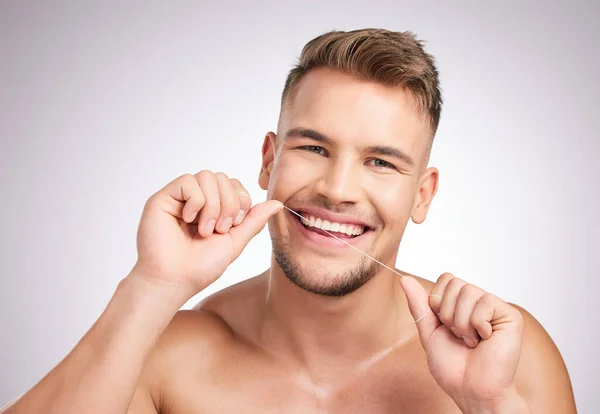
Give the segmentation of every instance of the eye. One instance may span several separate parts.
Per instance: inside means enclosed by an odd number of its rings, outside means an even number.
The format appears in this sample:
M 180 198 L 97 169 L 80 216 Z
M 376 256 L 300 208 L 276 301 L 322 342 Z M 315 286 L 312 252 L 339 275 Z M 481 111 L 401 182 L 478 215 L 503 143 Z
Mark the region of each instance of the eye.
M 396 167 L 390 163 L 386 161 L 379 159 L 372 159 L 368 161 L 369 164 L 370 162 L 372 166 L 379 168 L 387 168 L 396 169 Z
M 301 149 L 316 153 L 320 155 L 327 156 L 328 156 L 328 154 L 325 148 L 319 146 L 311 145 L 308 145 L 299 147 Z

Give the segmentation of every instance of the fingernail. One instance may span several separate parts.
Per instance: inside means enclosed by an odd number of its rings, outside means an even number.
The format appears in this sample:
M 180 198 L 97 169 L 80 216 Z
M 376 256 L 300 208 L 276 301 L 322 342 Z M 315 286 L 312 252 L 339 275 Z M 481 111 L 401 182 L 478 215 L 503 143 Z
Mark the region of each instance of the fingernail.
M 211 235 L 213 232 L 215 224 L 215 219 L 211 220 L 205 225 L 205 234 Z
M 472 338 L 468 337 L 463 337 L 463 339 L 468 346 L 472 348 L 474 348 L 477 344 Z
M 191 211 L 193 212 L 189 213 L 188 214 L 189 217 L 188 222 L 191 223 L 192 223 L 196 217 L 196 216 L 198 212 Z
M 242 221 L 244 217 L 245 213 L 243 210 L 239 210 L 239 211 L 234 221 L 233 220 L 233 225 L 239 225 Z
M 278 212 L 282 210 L 283 210 L 284 206 L 280 201 L 276 200 L 274 200 L 279 202 L 276 203 L 278 208 L 277 211 Z
M 228 231 L 229 231 L 230 228 L 232 224 L 232 219 L 231 217 L 227 217 L 220 223 L 219 227 L 219 231 L 224 233 Z

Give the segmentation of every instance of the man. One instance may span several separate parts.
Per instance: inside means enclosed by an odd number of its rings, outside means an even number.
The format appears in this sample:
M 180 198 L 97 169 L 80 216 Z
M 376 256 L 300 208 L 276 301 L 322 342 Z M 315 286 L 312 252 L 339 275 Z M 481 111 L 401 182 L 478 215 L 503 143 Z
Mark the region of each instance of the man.
M 145 205 L 138 232 L 138 260 L 129 275 L 122 280 L 103 314 L 70 354 L 39 383 L 7 409 L 6 413 L 127 413 L 131 414 L 236 413 L 574 413 L 575 408 L 570 381 L 560 354 L 546 332 L 528 312 L 447 273 L 435 283 L 392 270 L 407 221 L 423 222 L 437 189 L 438 171 L 427 163 L 440 116 L 442 102 L 435 63 L 412 34 L 370 29 L 350 32 L 330 32 L 308 42 L 285 84 L 277 133 L 269 132 L 264 139 L 259 184 L 267 193 L 268 201 L 251 207 L 251 200 L 240 182 L 221 173 L 207 171 L 179 177 L 151 197 Z M 273 244 L 272 267 L 262 274 L 228 288 L 204 300 L 193 311 L 178 311 L 185 302 L 216 280 L 267 222 Z

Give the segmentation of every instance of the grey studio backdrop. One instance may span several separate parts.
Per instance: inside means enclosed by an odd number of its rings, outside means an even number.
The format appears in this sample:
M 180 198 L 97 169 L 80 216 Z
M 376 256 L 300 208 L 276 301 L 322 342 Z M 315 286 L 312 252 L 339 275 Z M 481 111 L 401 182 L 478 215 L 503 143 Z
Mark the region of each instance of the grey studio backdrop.
M 25 391 L 61 360 L 100 315 L 120 279 L 126 275 L 136 259 L 135 234 L 144 202 L 154 192 L 179 175 L 210 168 L 240 178 L 256 201 L 265 199 L 257 184 L 262 139 L 267 131 L 275 130 L 283 81 L 305 42 L 326 30 L 377 27 L 415 31 L 438 61 L 446 105 L 430 163 L 441 170 L 440 188 L 427 221 L 419 226 L 410 223 L 401 247 L 397 267 L 433 280 L 446 270 L 530 311 L 546 328 L 562 352 L 571 376 L 580 413 L 594 413 L 600 408 L 598 362 L 600 316 L 597 310 L 599 256 L 598 131 L 599 3 L 443 2 L 241 2 L 237 4 L 212 2 L 113 2 L 1 1 L 0 6 L 0 243 L 0 405 Z M 264 230 L 216 283 L 190 301 L 186 308 L 215 291 L 260 272 L 269 265 L 270 239 Z

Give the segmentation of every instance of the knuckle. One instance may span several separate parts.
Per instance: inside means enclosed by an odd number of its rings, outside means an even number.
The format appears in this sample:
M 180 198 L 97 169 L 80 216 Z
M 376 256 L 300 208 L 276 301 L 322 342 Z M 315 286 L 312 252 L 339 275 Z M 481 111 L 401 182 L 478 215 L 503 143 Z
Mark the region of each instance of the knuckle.
M 186 189 L 200 189 L 199 184 L 197 178 L 190 174 L 186 174 L 181 177 L 181 182 L 183 187 L 186 187 Z
M 214 176 L 213 172 L 209 170 L 202 170 L 196 174 L 195 177 L 195 178 L 199 180 L 202 179 L 206 179 L 210 178 Z
M 446 272 L 439 277 L 437 281 L 438 283 L 450 280 L 454 278 L 455 277 L 452 273 Z
M 216 176 L 217 180 L 224 182 L 229 180 L 229 178 L 225 173 L 221 172 L 217 172 L 216 174 L 215 172 L 215 178 Z
M 181 181 L 187 182 L 191 180 L 194 180 L 195 182 L 195 178 L 192 174 L 188 173 L 184 173 L 177 179 Z
M 430 295 L 429 298 L 429 303 L 430 307 L 434 308 L 435 311 L 435 308 L 439 308 L 441 304 L 442 298 L 436 295 Z
M 232 184 L 236 189 L 240 195 L 244 195 L 249 197 L 249 193 L 248 192 L 244 186 L 239 180 L 235 178 L 232 178 L 230 179 Z
M 446 288 L 453 289 L 461 289 L 459 288 L 467 283 L 462 280 L 462 279 L 455 277 L 453 277 L 448 283 L 448 287 Z
M 481 296 L 480 301 L 482 304 L 487 305 L 491 304 L 496 301 L 497 297 L 495 295 L 486 292 L 486 293 Z
M 479 291 L 479 289 L 475 286 L 471 284 L 464 284 L 460 289 L 459 294 L 462 296 L 475 296 Z

